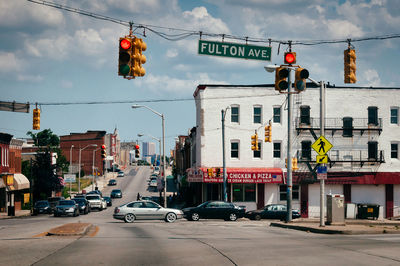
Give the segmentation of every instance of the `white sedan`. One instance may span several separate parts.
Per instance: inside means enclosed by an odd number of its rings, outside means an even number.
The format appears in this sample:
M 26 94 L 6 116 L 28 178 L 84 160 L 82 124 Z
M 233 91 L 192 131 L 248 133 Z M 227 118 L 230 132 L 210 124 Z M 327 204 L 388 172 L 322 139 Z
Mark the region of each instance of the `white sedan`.
M 181 210 L 169 208 L 164 208 L 156 203 L 152 201 L 133 201 L 115 208 L 113 218 L 123 220 L 127 223 L 131 223 L 137 220 L 164 220 L 171 223 L 183 217 L 183 213 Z

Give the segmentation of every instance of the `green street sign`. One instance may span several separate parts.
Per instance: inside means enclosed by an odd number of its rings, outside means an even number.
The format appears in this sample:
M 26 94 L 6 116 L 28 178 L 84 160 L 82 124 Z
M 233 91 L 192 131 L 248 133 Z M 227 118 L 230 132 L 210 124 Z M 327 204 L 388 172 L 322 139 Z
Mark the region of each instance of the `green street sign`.
M 198 54 L 202 55 L 206 55 L 226 57 L 246 59 L 260 60 L 265 61 L 271 61 L 271 47 L 249 45 L 232 43 L 209 41 L 203 40 L 199 40 Z

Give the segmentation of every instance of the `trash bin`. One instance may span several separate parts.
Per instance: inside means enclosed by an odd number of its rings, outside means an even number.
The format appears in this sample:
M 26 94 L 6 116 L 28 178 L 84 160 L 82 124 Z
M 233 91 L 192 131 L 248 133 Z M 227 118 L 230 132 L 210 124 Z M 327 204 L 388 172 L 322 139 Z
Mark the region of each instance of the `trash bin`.
M 379 215 L 379 209 L 380 205 L 376 204 L 357 204 L 357 218 L 360 219 L 367 219 L 369 218 L 378 219 Z
M 328 195 L 327 196 L 327 220 L 326 225 L 336 224 L 340 225 L 338 224 L 344 225 L 345 223 L 345 212 L 344 199 L 344 195 L 336 194 L 330 194 Z
M 15 216 L 15 206 L 8 206 L 8 216 Z

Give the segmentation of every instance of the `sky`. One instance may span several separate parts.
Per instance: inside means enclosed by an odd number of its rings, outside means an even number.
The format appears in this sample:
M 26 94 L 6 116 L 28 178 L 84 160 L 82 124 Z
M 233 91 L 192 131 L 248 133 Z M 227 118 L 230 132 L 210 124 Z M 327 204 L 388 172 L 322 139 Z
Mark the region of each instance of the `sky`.
M 166 34 L 182 33 L 173 29 L 184 29 L 190 31 L 230 35 L 242 38 L 283 41 L 272 43 L 271 61 L 247 60 L 198 55 L 199 34 L 177 41 L 166 40 L 150 30 L 137 29 L 134 33 L 147 43 L 146 55 L 147 61 L 143 66 L 146 70 L 146 76 L 130 80 L 118 76 L 118 39 L 130 33 L 127 26 L 23 0 L 0 0 L 0 101 L 13 101 L 32 104 L 29 114 L 23 113 L 0 111 L 0 132 L 11 134 L 16 138 L 27 138 L 26 132 L 32 131 L 32 111 L 36 102 L 41 110 L 41 130 L 50 129 L 59 136 L 90 130 L 104 130 L 111 134 L 117 128 L 122 141 L 153 141 L 150 136 L 161 138 L 161 118 L 146 108 L 132 109 L 132 102 L 146 106 L 165 116 L 166 152 L 174 148 L 176 136 L 187 135 L 190 129 L 196 125 L 195 103 L 192 95 L 198 84 L 223 84 L 240 85 L 273 84 L 275 75 L 264 70 L 264 65 L 283 64 L 283 54 L 287 49 L 286 41 L 345 40 L 399 34 L 400 6 L 397 0 L 245 0 L 53 0 L 54 3 L 123 21 L 130 21 L 135 24 L 151 25 L 150 29 Z M 352 42 L 357 54 L 357 86 L 389 87 L 399 87 L 400 78 L 397 59 L 400 59 L 400 38 Z M 291 49 L 297 53 L 297 63 L 307 69 L 314 80 L 323 80 L 339 86 L 345 86 L 343 79 L 343 51 L 348 48 L 346 43 L 311 45 L 293 45 Z M 203 40 L 222 41 L 222 37 L 201 36 Z M 225 39 L 223 41 L 243 44 L 245 41 Z M 248 43 L 267 47 L 268 43 Z M 109 102 L 106 104 L 86 104 L 92 102 Z M 139 138 L 138 134 L 146 135 Z

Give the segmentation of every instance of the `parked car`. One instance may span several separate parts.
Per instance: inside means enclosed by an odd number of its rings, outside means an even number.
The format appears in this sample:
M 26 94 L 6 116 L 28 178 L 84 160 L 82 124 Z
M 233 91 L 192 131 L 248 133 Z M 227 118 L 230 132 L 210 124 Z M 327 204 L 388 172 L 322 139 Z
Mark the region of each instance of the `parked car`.
M 79 198 L 74 197 L 73 200 L 79 205 L 79 209 L 80 213 L 87 214 L 90 212 L 90 204 L 88 200 L 84 198 L 81 198 L 77 197 Z
M 110 197 L 113 198 L 122 198 L 122 191 L 119 189 L 113 189 L 111 192 Z
M 55 208 L 58 204 L 60 200 L 64 200 L 65 198 L 61 196 L 57 197 L 50 197 L 49 196 L 48 201 L 53 212 L 54 212 Z
M 106 201 L 107 205 L 108 206 L 112 206 L 112 201 L 111 197 L 107 196 L 105 196 L 102 198 Z
M 108 186 L 113 186 L 117 185 L 117 181 L 114 179 L 110 179 L 108 183 Z
M 181 210 L 168 208 L 164 208 L 152 201 L 134 201 L 115 208 L 113 218 L 123 220 L 127 223 L 131 223 L 137 220 L 164 220 L 171 223 L 172 222 L 183 217 L 183 213 Z
M 54 216 L 56 217 L 60 216 L 65 215 L 79 216 L 79 205 L 73 200 L 60 200 L 55 208 L 54 212 Z
M 86 199 L 86 194 L 80 193 L 78 194 L 77 194 L 73 197 L 76 198 L 82 198 Z
M 280 204 L 271 204 L 267 205 L 262 209 L 246 212 L 245 217 L 246 217 L 252 220 L 271 219 L 276 219 L 285 220 L 287 215 L 287 209 L 286 205 Z M 296 209 L 292 209 L 292 217 L 293 219 L 301 217 L 300 211 Z
M 87 200 L 89 201 L 91 210 L 96 209 L 100 210 L 101 212 L 103 209 L 103 205 L 101 196 L 97 194 L 88 194 L 86 197 Z
M 239 218 L 244 217 L 245 213 L 245 208 L 241 206 L 238 206 L 234 204 L 229 202 L 219 201 L 208 201 L 203 203 L 196 207 L 185 208 L 183 209 L 184 217 L 189 220 L 193 221 L 197 221 L 201 218 L 212 219 L 221 219 L 233 221 L 237 220 Z
M 94 190 L 89 192 L 85 195 L 94 194 L 96 194 L 101 196 L 102 198 L 102 192 L 98 190 Z
M 52 209 L 48 201 L 46 200 L 43 200 L 35 202 L 35 204 L 33 208 L 33 215 L 44 214 L 50 214 L 52 213 Z
M 120 171 L 119 173 L 118 171 L 117 177 L 124 177 L 124 172 Z
M 152 187 L 157 187 L 157 179 L 153 179 L 149 182 L 149 186 Z

